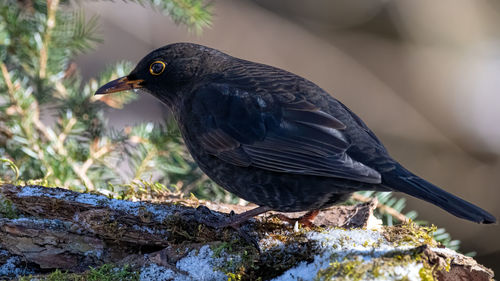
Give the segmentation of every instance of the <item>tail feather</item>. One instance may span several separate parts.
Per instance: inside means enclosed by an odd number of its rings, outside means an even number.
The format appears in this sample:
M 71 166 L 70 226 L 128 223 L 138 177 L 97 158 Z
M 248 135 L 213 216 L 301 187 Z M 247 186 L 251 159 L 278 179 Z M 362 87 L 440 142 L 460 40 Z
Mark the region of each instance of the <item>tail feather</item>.
M 401 166 L 399 164 L 396 169 L 382 175 L 382 184 L 388 187 L 392 190 L 402 192 L 426 201 L 431 203 L 441 208 L 458 217 L 478 223 L 482 223 L 487 224 L 496 223 L 496 218 L 486 211 L 452 194 L 447 192 L 419 177 L 413 174 Z

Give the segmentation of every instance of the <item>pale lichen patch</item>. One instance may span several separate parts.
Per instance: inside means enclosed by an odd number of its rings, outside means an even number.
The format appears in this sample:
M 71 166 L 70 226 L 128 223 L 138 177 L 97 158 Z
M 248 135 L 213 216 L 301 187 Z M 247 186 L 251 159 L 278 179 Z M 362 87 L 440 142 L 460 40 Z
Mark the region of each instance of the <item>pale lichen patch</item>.
M 216 258 L 209 246 L 204 246 L 197 250 L 193 250 L 185 257 L 177 261 L 175 268 L 177 268 L 175 272 L 170 268 L 163 267 L 155 264 L 145 266 L 141 269 L 140 280 L 165 280 L 186 281 L 193 280 L 208 281 L 227 280 L 227 275 L 217 269 L 230 261 L 227 259 L 235 259 L 230 255 L 222 255 Z
M 18 256 L 11 256 L 8 251 L 0 249 L 0 277 L 11 277 L 23 275 L 32 273 L 32 271 L 26 267 L 23 263 L 22 259 Z
M 169 205 L 166 209 L 164 205 L 144 202 L 136 202 L 124 200 L 112 199 L 101 195 L 86 193 L 76 193 L 68 190 L 58 189 L 58 192 L 48 192 L 46 188 L 35 186 L 24 186 L 16 196 L 21 198 L 24 197 L 44 197 L 63 200 L 64 199 L 72 198 L 72 201 L 94 207 L 106 207 L 111 209 L 138 216 L 146 216 L 157 222 L 162 222 L 172 215 L 175 208 L 175 205 Z

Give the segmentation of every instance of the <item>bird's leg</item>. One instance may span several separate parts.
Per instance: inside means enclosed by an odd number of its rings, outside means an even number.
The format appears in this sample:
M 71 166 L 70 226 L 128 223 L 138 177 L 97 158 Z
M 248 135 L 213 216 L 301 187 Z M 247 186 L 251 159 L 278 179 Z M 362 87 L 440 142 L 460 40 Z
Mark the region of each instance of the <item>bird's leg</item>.
M 278 214 L 277 216 L 278 218 L 291 224 L 293 224 L 296 222 L 304 226 L 310 227 L 314 225 L 313 221 L 318 214 L 319 214 L 320 210 L 311 210 L 302 216 L 296 219 L 290 218 L 282 214 Z
M 271 210 L 271 207 L 261 206 L 250 210 L 236 215 L 233 215 L 229 218 L 227 220 L 215 222 L 206 221 L 202 222 L 207 225 L 216 229 L 221 229 L 229 226 L 238 231 L 239 235 L 249 243 L 252 244 L 260 251 L 260 248 L 258 244 L 258 241 L 253 238 L 244 230 L 239 226 L 244 222 L 253 217 Z
M 234 227 L 232 228 L 238 229 L 240 224 L 246 221 L 251 218 L 271 210 L 271 208 L 266 206 L 261 206 L 256 208 L 255 208 L 236 215 L 231 216 L 227 221 L 221 222 L 214 226 L 216 228 L 223 228 L 229 226 Z
M 236 229 L 244 222 L 253 217 L 271 210 L 271 207 L 261 206 L 244 212 L 236 215 L 232 211 L 229 218 L 224 220 L 218 218 L 212 214 L 210 209 L 205 206 L 201 205 L 196 209 L 202 212 L 211 214 L 211 219 L 204 219 L 200 221 L 202 223 L 211 227 L 218 229 L 224 228 L 229 226 Z

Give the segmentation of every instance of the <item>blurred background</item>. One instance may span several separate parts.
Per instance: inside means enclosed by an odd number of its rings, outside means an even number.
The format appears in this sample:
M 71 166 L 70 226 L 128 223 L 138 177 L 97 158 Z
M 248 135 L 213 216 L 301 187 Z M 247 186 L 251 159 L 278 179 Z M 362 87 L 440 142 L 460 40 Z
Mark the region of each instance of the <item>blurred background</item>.
M 123 60 L 137 62 L 150 51 L 166 44 L 183 41 L 206 45 L 238 57 L 283 68 L 313 81 L 349 107 L 366 122 L 385 144 L 393 157 L 417 174 L 453 193 L 484 208 L 500 218 L 500 207 L 497 201 L 500 195 L 500 2 L 487 0 L 473 1 L 450 0 L 434 1 L 381 1 L 279 0 L 269 1 L 219 0 L 214 2 L 214 16 L 212 26 L 199 35 L 187 32 L 185 27 L 179 27 L 168 18 L 148 8 L 126 3 L 85 2 L 81 4 L 88 13 L 101 15 L 101 32 L 105 42 L 97 46 L 97 51 L 79 56 L 76 60 L 86 78 L 93 76 L 111 63 Z M 500 229 L 498 225 L 479 225 L 456 218 L 433 205 L 408 197 L 407 210 L 417 210 L 420 218 L 446 228 L 454 238 L 462 241 L 462 252 L 476 251 L 479 262 L 500 272 Z M 112 125 L 118 129 L 144 121 L 163 120 L 168 114 L 167 109 L 151 97 L 145 95 L 123 109 L 108 109 Z

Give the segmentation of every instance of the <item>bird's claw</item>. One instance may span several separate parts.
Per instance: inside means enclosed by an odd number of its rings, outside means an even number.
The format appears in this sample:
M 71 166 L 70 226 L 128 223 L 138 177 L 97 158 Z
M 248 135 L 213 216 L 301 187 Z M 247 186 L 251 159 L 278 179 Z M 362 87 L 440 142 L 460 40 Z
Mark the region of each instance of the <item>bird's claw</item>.
M 230 227 L 238 232 L 239 236 L 243 238 L 246 242 L 253 245 L 260 253 L 260 248 L 258 242 L 258 240 L 251 236 L 249 232 L 243 229 L 248 227 L 246 225 L 242 226 L 240 221 L 231 219 L 235 217 L 235 214 L 232 210 L 228 217 L 221 218 L 221 217 L 213 213 L 210 209 L 205 206 L 201 205 L 196 209 L 204 213 L 204 219 L 199 222 L 217 230 L 223 229 L 227 227 Z

